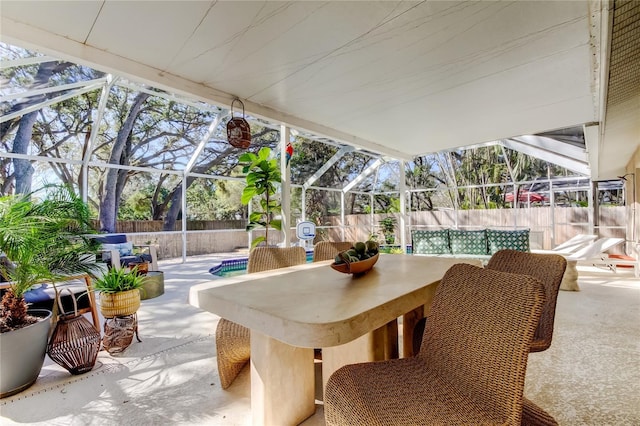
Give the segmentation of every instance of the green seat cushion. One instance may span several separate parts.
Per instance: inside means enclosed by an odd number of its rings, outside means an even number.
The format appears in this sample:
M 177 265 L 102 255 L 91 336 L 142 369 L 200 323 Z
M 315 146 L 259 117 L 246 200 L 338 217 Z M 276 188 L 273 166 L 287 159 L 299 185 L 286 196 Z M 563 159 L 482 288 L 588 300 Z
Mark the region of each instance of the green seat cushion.
M 486 230 L 490 255 L 498 251 L 504 249 L 508 249 L 526 252 L 530 252 L 530 233 L 528 229 L 524 230 Z
M 443 230 L 417 231 L 412 231 L 412 241 L 413 253 L 418 254 L 451 254 L 449 239 L 449 230 Z
M 487 238 L 485 230 L 455 230 L 451 229 L 449 232 L 449 236 L 451 249 L 451 253 L 455 255 L 460 254 L 489 255 L 487 242 Z

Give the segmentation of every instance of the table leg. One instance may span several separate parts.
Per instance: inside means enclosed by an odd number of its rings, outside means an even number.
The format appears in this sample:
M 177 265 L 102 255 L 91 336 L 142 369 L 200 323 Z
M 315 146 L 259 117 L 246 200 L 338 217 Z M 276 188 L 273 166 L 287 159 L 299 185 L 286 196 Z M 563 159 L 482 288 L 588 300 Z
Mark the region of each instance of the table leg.
M 426 316 L 430 313 L 432 301 L 439 281 L 427 287 L 427 299 L 425 304 L 403 315 L 403 357 L 410 357 L 415 355 L 413 348 L 413 336 L 415 327 L 418 321 Z
M 419 306 L 419 307 L 403 315 L 403 357 L 406 358 L 411 357 L 415 355 L 413 348 L 413 336 L 416 325 L 420 319 L 424 318 L 424 306 Z
M 315 413 L 314 374 L 314 350 L 310 348 L 300 348 L 289 345 L 256 331 L 251 330 L 251 404 L 253 424 L 258 425 L 285 425 L 298 424 Z
M 352 341 L 342 345 L 322 348 L 322 369 L 323 391 L 331 374 L 344 365 L 362 362 L 377 361 L 398 358 L 398 324 L 396 319 L 383 326 Z

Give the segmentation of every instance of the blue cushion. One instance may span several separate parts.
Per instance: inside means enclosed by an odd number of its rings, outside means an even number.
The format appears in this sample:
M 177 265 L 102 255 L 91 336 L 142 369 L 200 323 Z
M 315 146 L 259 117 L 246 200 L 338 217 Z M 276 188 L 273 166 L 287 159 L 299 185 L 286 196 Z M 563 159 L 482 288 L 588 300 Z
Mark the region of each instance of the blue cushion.
M 113 235 L 109 235 L 93 237 L 96 241 L 102 244 L 116 244 L 125 243 L 127 242 L 127 238 L 125 234 L 117 234 Z
M 455 230 L 451 229 L 449 232 L 451 251 L 452 254 L 462 254 L 485 255 L 489 254 L 488 249 L 487 238 L 485 230 Z
M 530 246 L 529 229 L 524 230 L 487 230 L 487 237 L 490 254 L 493 254 L 502 249 L 508 249 L 526 252 L 530 252 Z
M 449 238 L 449 230 L 443 230 L 417 231 L 412 231 L 412 245 L 414 254 L 451 254 Z

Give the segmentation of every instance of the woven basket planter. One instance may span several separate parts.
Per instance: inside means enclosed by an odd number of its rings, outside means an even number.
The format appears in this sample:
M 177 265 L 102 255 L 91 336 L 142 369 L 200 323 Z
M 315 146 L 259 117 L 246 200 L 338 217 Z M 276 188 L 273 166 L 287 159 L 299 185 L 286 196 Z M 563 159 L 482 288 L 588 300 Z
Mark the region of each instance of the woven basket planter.
M 131 315 L 137 312 L 141 301 L 139 288 L 127 291 L 114 293 L 100 293 L 100 311 L 105 318 L 110 318 Z

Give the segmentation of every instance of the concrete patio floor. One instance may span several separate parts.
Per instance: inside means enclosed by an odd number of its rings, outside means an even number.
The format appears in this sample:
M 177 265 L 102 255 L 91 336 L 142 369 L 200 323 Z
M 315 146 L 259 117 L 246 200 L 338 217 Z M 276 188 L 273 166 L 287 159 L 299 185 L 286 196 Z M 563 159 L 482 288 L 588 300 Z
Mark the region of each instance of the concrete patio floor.
M 213 279 L 208 270 L 215 260 L 213 256 L 189 257 L 185 265 L 178 260 L 162 261 L 160 265 L 165 274 L 165 294 L 159 297 L 143 301 L 138 314 L 141 343 L 135 341 L 121 355 L 113 356 L 102 350 L 93 371 L 74 377 L 47 358 L 38 381 L 22 393 L 0 400 L 0 424 L 67 425 L 243 425 L 251 424 L 249 378 L 249 368 L 245 369 L 229 389 L 224 392 L 220 387 L 216 366 L 214 332 L 218 317 L 188 305 L 187 298 L 189 287 Z M 558 302 L 554 340 L 550 350 L 529 356 L 525 395 L 546 409 L 563 425 L 640 425 L 640 281 L 629 271 L 619 269 L 617 274 L 587 265 L 579 265 L 581 292 L 560 292 Z M 324 425 L 322 405 L 318 400 L 316 414 L 302 424 L 307 425 Z

